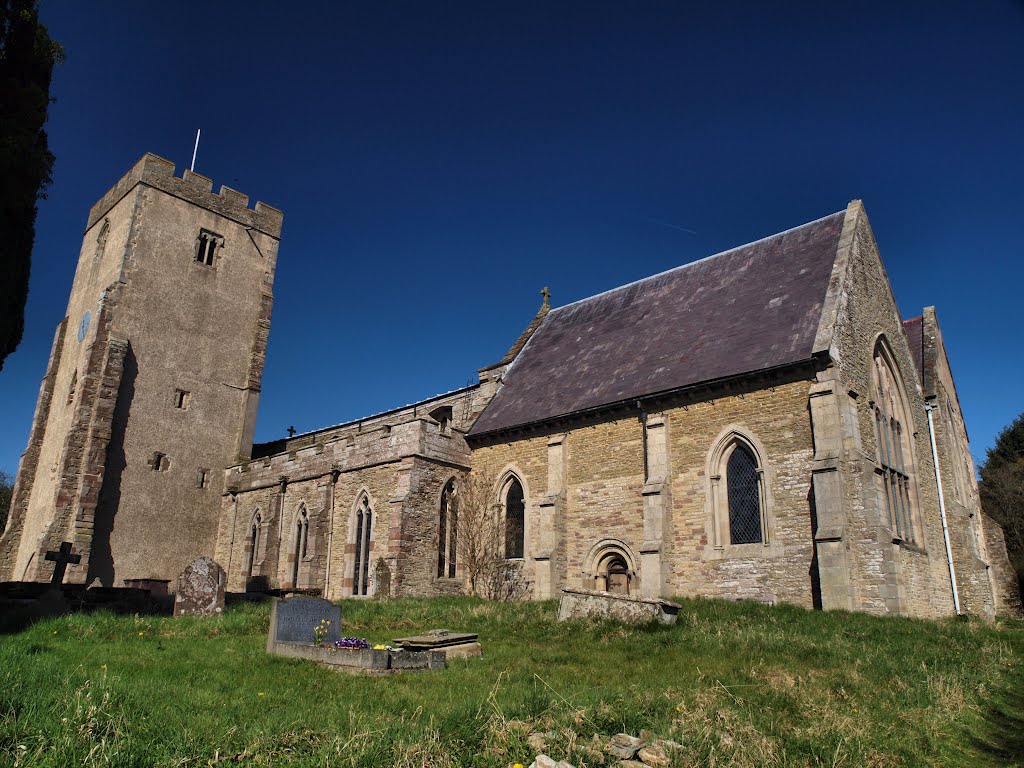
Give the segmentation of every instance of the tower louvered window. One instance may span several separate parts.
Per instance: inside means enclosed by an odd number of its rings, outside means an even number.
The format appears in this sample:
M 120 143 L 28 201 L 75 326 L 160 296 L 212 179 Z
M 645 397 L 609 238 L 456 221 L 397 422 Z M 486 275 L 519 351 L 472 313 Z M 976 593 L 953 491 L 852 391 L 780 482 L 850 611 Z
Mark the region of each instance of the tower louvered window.
M 207 230 L 202 229 L 197 238 L 195 261 L 200 264 L 212 267 L 215 263 L 216 250 L 223 245 L 223 237 Z

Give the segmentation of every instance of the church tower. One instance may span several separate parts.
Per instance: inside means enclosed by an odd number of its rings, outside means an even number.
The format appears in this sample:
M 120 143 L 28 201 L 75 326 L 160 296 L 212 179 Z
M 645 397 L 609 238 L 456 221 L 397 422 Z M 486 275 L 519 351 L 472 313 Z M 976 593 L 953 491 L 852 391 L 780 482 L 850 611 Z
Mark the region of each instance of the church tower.
M 187 170 L 177 178 L 172 163 L 148 153 L 91 209 L 65 318 L 59 323 L 39 396 L 27 448 L 21 459 L 7 528 L 0 539 L 0 580 L 49 580 L 53 567 L 44 554 L 70 541 L 81 562 L 68 568 L 65 582 L 84 583 L 98 577 L 105 586 L 122 586 L 127 580 L 174 579 L 193 558 L 214 553 L 225 468 L 250 455 L 270 322 L 273 280 L 283 213 L 260 202 L 250 209 L 247 196 L 226 187 L 213 194 L 211 180 Z

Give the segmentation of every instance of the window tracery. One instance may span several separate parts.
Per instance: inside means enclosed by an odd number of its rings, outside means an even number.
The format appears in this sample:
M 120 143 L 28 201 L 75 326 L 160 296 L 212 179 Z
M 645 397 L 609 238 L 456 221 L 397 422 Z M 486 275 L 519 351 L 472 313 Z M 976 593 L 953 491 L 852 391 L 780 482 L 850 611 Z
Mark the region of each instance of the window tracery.
M 352 590 L 352 594 L 356 596 L 366 596 L 369 592 L 369 553 L 371 542 L 372 519 L 373 515 L 368 496 L 363 494 L 357 506 L 355 514 L 354 537 L 354 556 Z
M 446 484 L 442 492 L 439 513 L 438 536 L 438 553 L 437 574 L 438 578 L 455 578 L 457 567 L 458 533 L 458 513 L 456 501 L 456 488 L 455 479 L 451 478 Z
M 872 406 L 876 435 L 876 453 L 882 479 L 882 491 L 889 524 L 896 536 L 909 543 L 916 543 L 914 502 L 915 494 L 912 475 L 912 455 L 908 432 L 909 422 L 900 378 L 892 361 L 892 357 L 883 338 L 877 343 L 873 359 L 873 382 L 875 399 Z

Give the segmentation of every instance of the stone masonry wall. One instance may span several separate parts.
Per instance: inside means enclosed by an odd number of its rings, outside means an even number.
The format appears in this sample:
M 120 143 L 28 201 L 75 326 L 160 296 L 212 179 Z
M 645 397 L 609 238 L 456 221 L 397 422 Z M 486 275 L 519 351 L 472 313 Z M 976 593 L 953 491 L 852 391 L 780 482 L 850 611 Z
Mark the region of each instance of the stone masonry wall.
M 247 444 L 260 384 L 252 369 L 262 367 L 261 340 L 265 335 L 277 248 L 276 235 L 247 230 L 243 224 L 214 211 L 222 197 L 210 192 L 211 181 L 192 173 L 167 185 L 178 191 L 190 189 L 190 199 L 140 184 L 137 191 L 137 210 L 121 276 L 125 296 L 114 319 L 114 330 L 131 342 L 135 364 L 123 419 L 115 427 L 122 454 L 115 471 L 109 473 L 98 519 L 109 524 L 110 566 L 94 571 L 104 583 L 119 584 L 126 578 L 174 578 L 194 557 L 214 552 L 223 487 L 222 468 L 250 449 Z M 221 236 L 212 267 L 198 262 L 194 258 L 201 229 Z M 153 465 L 156 454 L 163 455 L 159 469 Z M 179 404 L 177 391 L 187 393 Z
M 58 325 L 50 355 L 47 371 L 42 381 L 33 419 L 28 446 L 21 457 L 4 532 L 0 537 L 0 580 L 18 580 L 27 576 L 25 567 L 17 568 L 19 550 L 28 511 L 29 500 L 32 494 L 54 393 L 55 380 L 59 367 L 64 338 L 68 322 L 66 317 Z
M 760 390 L 744 391 L 647 415 L 662 417 L 667 425 L 672 506 L 667 523 L 668 594 L 780 600 L 811 606 L 809 479 L 812 450 L 807 405 L 808 380 L 799 380 Z M 644 428 L 638 413 L 566 430 L 564 457 L 567 465 L 564 584 L 573 588 L 594 588 L 593 559 L 595 550 L 605 545 L 621 547 L 636 570 L 630 592 L 639 589 L 646 575 L 640 565 L 645 536 Z M 726 546 L 717 551 L 709 544 L 708 457 L 718 440 L 736 429 L 760 445 L 766 474 L 770 540 L 767 545 Z M 548 488 L 548 434 L 477 448 L 473 454 L 474 472 L 482 471 L 499 481 L 504 471 L 515 470 L 527 490 L 526 574 L 535 577 L 533 556 L 538 550 L 538 533 L 542 527 L 540 504 Z
M 36 556 L 45 530 L 53 526 L 58 488 L 62 481 L 62 464 L 69 435 L 76 424 L 85 429 L 79 382 L 101 374 L 88 368 L 100 325 L 97 321 L 107 292 L 118 288 L 133 225 L 137 193 L 133 192 L 119 201 L 107 214 L 84 233 L 66 313 L 62 323 L 66 328 L 54 346 L 43 387 L 49 386 L 49 396 L 42 411 L 43 399 L 38 404 L 27 456 L 33 456 L 35 460 L 21 463 L 17 484 L 29 491 L 19 500 L 24 512 L 20 536 L 10 544 L 17 549 L 10 577 L 30 580 L 46 576 L 37 570 Z
M 923 395 L 893 295 L 866 217 L 859 202 L 850 205 L 840 249 L 849 249 L 828 350 L 833 365 L 820 380 L 834 382 L 843 417 L 844 439 L 843 471 L 846 514 L 845 543 L 850 560 L 852 608 L 874 612 L 894 611 L 916 616 L 937 616 L 951 614 L 953 607 L 944 551 Z M 876 342 L 883 334 L 892 351 L 905 394 L 911 454 L 906 460 L 910 470 L 918 539 L 915 546 L 907 542 L 895 543 L 885 506 L 871 405 L 874 399 L 871 368 Z
M 397 410 L 271 444 L 284 449 L 229 468 L 225 473 L 227 492 L 221 511 L 217 550 L 228 571 L 229 589 L 243 589 L 251 542 L 250 530 L 256 509 L 265 510 L 259 574 L 267 588 L 318 588 L 332 599 L 353 595 L 357 508 L 364 495 L 369 499 L 372 516 L 369 556 L 371 596 L 385 586 L 390 595 L 459 592 L 461 585 L 436 579 L 437 507 L 444 482 L 467 469 L 469 456 L 462 430 L 482 408 L 479 388 L 471 387 Z M 298 585 L 294 584 L 294 520 L 303 505 L 310 517 L 308 556 L 300 563 Z M 378 585 L 378 574 L 389 573 L 388 584 Z

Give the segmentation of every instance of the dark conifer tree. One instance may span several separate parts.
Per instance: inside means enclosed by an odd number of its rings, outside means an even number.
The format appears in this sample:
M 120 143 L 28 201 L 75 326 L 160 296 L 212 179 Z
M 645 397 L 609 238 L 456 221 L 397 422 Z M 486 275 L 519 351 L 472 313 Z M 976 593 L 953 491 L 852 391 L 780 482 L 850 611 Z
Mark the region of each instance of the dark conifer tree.
M 62 56 L 62 49 L 49 36 L 45 27 L 38 21 L 37 0 L 0 0 L 0 268 L 4 277 L 0 282 L 0 370 L 5 359 L 20 343 L 23 333 L 25 304 L 27 299 L 31 256 L 34 240 L 37 203 L 50 181 L 54 158 L 49 149 L 44 126 L 50 101 L 49 93 L 53 66 Z
M 993 447 L 987 451 L 986 459 L 980 470 L 981 480 L 979 488 L 983 510 L 1003 527 L 1009 558 L 1024 589 L 1024 412 L 1000 433 Z

